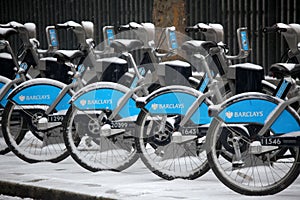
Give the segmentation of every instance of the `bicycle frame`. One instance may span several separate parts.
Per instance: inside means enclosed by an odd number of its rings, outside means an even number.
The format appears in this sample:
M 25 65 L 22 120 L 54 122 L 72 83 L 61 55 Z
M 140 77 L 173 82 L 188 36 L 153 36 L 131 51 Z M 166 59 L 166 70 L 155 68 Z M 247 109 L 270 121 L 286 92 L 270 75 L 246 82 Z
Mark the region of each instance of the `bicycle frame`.
M 223 52 L 219 49 L 220 48 L 216 46 L 211 49 L 207 50 L 210 52 L 205 56 L 199 54 L 197 55 L 198 59 L 198 65 L 203 67 L 205 74 L 205 78 L 199 88 L 201 92 L 197 93 L 195 91 L 191 93 L 197 94 L 196 99 L 192 103 L 185 100 L 190 98 L 188 92 L 185 92 L 191 89 L 169 86 L 165 88 L 164 92 L 161 90 L 156 91 L 145 98 L 138 100 L 137 105 L 138 107 L 147 109 L 151 113 L 157 113 L 157 110 L 154 111 L 152 108 L 159 102 L 163 103 L 167 103 L 168 98 L 160 97 L 169 93 L 165 91 L 174 92 L 174 96 L 176 96 L 176 92 L 178 92 L 178 89 L 181 89 L 181 93 L 187 94 L 178 101 L 185 105 L 189 105 L 189 109 L 186 111 L 176 109 L 178 110 L 175 112 L 171 110 L 169 114 L 185 114 L 178 127 L 183 127 L 197 112 L 200 116 L 200 110 L 205 111 L 204 107 L 200 106 L 205 102 L 203 101 L 209 102 L 209 106 L 210 105 L 214 104 L 206 98 L 214 96 L 216 99 L 216 104 L 221 102 L 225 99 L 221 93 L 218 81 L 215 78 L 206 61 L 208 57 L 212 56 L 216 56 L 220 60 L 219 64 L 218 69 L 221 70 L 220 75 L 224 76 L 228 66 L 224 57 Z M 233 56 L 227 57 L 230 59 L 234 59 L 243 58 L 247 55 L 250 49 L 248 45 L 248 40 L 247 36 L 245 32 L 247 28 L 242 28 L 237 31 L 239 36 L 238 38 L 240 48 L 240 52 L 237 56 Z M 194 122 L 200 125 L 204 123 L 209 124 L 211 120 L 204 119 L 202 122 L 201 119 L 197 122 L 201 122 L 201 123 Z M 208 88 L 208 92 L 202 94 L 207 86 Z M 161 113 L 169 113 L 165 110 L 161 110 Z M 231 88 L 235 86 L 230 81 Z M 202 41 L 203 45 L 206 42 Z M 160 100 L 157 99 L 160 98 Z

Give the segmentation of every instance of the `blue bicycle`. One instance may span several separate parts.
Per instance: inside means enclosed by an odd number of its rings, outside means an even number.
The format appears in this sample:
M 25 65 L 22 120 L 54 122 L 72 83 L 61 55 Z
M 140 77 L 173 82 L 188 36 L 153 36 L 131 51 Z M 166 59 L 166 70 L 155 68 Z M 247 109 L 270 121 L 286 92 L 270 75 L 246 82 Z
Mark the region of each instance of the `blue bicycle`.
M 88 67 L 83 65 L 84 57 L 86 57 L 84 51 L 90 47 L 86 40 L 86 33 L 84 29 L 80 24 L 71 21 L 63 24 L 58 24 L 55 29 L 72 29 L 78 37 L 78 41 L 82 42 L 81 46 L 82 50 L 56 50 L 51 60 L 41 59 L 43 63 L 36 66 L 47 75 L 51 74 L 52 67 L 59 66 L 63 67 L 60 72 L 60 76 L 65 83 L 55 80 L 44 78 L 39 78 L 27 81 L 17 86 L 7 97 L 7 103 L 4 108 L 2 126 L 3 135 L 7 144 L 14 153 L 22 159 L 28 162 L 51 161 L 56 163 L 69 155 L 65 147 L 61 131 L 62 129 L 61 125 L 66 111 L 69 107 L 68 103 L 77 88 L 81 88 L 85 84 L 81 78 Z M 52 47 L 56 44 L 52 32 Z M 79 59 L 78 64 L 74 61 Z M 23 138 L 19 142 L 18 138 Z M 19 132 L 14 130 L 20 130 Z
M 300 68 L 299 64 L 289 63 L 277 63 L 271 66 L 270 71 L 274 77 L 281 79 L 273 95 L 269 95 L 258 93 L 246 93 L 234 96 L 218 106 L 212 106 L 209 110 L 210 115 L 214 117 L 207 134 L 207 156 L 210 166 L 215 174 L 221 182 L 231 189 L 239 193 L 247 195 L 271 195 L 280 192 L 289 186 L 298 177 L 300 170 L 300 153 L 299 149 L 300 143 L 300 124 L 299 109 L 300 91 L 295 79 L 300 77 Z M 300 24 L 287 24 L 279 23 L 264 30 L 268 32 L 278 32 L 282 34 L 289 45 L 288 58 L 299 63 L 299 42 Z
M 0 61 L 1 65 L 0 88 L 1 88 L 0 93 L 0 110 L 1 122 L 3 110 L 7 103 L 7 97 L 11 90 L 21 83 L 36 76 L 41 76 L 42 72 L 41 70 L 36 70 L 37 62 L 38 64 L 39 57 L 48 55 L 52 51 L 38 49 L 39 44 L 35 37 L 35 25 L 31 23 L 22 24 L 15 22 L 11 22 L 7 24 L 2 24 L 0 30 L 1 46 Z M 22 48 L 20 48 L 17 55 L 13 51 L 10 44 L 7 40 L 12 34 L 17 34 L 21 38 L 22 44 Z M 9 149 L 3 138 L 2 130 L 0 130 L 0 153 L 3 154 L 7 153 Z M 22 138 L 21 137 L 16 139 L 18 143 Z M 15 130 L 16 133 L 21 130 Z
M 161 58 L 171 54 L 173 50 L 172 46 L 166 53 L 158 53 L 154 41 L 155 28 L 153 24 L 149 23 L 144 23 L 140 24 L 132 23 L 121 27 L 120 29 L 133 31 L 138 37 L 138 39 L 116 39 L 111 42 L 110 46 L 125 59 L 128 61 L 128 66 L 131 66 L 126 73 L 121 76 L 117 83 L 107 82 L 99 82 L 91 84 L 83 88 L 74 95 L 70 102 L 71 104 L 64 121 L 64 138 L 68 149 L 73 159 L 83 167 L 91 171 L 108 170 L 121 171 L 131 166 L 139 157 L 135 143 L 135 123 L 140 110 L 136 105 L 136 101 L 138 97 L 144 96 L 157 89 L 157 85 L 162 85 L 166 83 L 159 80 L 164 80 L 163 74 L 159 74 L 158 69 L 164 69 L 164 64 L 158 65 Z M 141 51 L 142 58 L 140 63 L 132 57 L 135 50 Z M 174 27 L 162 30 L 162 37 L 174 32 Z M 191 66 L 184 62 L 179 62 L 169 61 L 168 65 L 178 66 L 178 63 L 184 63 L 189 67 Z M 106 68 L 105 64 L 98 67 L 97 71 L 102 71 Z M 178 47 L 173 44 L 174 48 Z
M 237 30 L 239 48 L 240 50 L 238 56 L 230 56 L 226 54 L 227 50 L 223 43 L 223 27 L 219 24 L 208 24 L 199 23 L 194 26 L 187 28 L 188 31 L 203 32 L 211 41 L 205 41 L 191 40 L 184 42 L 181 48 L 187 53 L 182 55 L 196 68 L 196 72 L 203 74 L 200 80 L 191 79 L 198 84 L 195 88 L 179 85 L 167 86 L 153 92 L 144 98 L 138 98 L 137 105 L 141 110 L 137 119 L 136 138 L 136 144 L 142 160 L 148 169 L 160 177 L 169 180 L 177 178 L 192 179 L 197 178 L 206 173 L 209 169 L 205 148 L 206 133 L 210 125 L 211 119 L 207 112 L 210 105 L 222 103 L 226 98 L 235 94 L 247 91 L 260 91 L 271 94 L 275 91 L 273 86 L 265 81 L 263 75 L 263 67 L 249 63 L 244 63 L 231 65 L 231 60 L 244 58 L 248 56 L 251 50 L 248 42 L 247 29 L 242 27 Z

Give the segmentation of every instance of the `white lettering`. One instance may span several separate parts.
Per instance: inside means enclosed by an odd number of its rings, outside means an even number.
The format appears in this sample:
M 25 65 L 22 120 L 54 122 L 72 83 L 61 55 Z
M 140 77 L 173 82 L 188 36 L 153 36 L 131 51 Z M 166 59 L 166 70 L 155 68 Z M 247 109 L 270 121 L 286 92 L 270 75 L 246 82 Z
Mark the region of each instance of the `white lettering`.
M 99 104 L 97 105 L 102 104 L 112 104 L 112 99 L 107 99 L 109 100 L 87 100 L 87 104 L 90 105 L 96 105 Z
M 159 109 L 183 109 L 184 108 L 184 104 L 158 104 Z
M 251 112 L 253 111 L 249 111 L 247 112 L 234 112 L 234 117 L 238 118 L 242 118 L 257 117 L 263 117 L 263 111 L 255 111 Z
M 24 96 L 20 96 L 20 100 L 22 101 L 25 100 L 29 101 L 38 100 L 48 100 L 50 99 L 50 95 L 33 95 L 29 96 L 25 96 L 25 99 Z

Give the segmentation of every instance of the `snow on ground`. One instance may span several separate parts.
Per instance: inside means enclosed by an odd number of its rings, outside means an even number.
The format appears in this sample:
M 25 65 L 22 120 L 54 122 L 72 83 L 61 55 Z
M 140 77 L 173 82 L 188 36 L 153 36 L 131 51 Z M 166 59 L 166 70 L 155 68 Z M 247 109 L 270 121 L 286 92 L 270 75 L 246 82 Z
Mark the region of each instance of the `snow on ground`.
M 0 200 L 20 200 L 20 198 L 16 197 L 12 197 L 3 195 L 0 195 Z
M 1 167 L 0 172 L 0 180 L 20 183 L 48 188 L 58 189 L 86 194 L 113 198 L 117 199 L 136 200 L 141 199 L 145 200 L 162 199 L 172 200 L 181 199 L 203 199 L 220 200 L 228 199 L 232 200 L 257 199 L 258 197 L 250 197 L 241 195 L 234 192 L 227 188 L 219 182 L 211 171 L 203 176 L 195 180 L 185 180 L 179 179 L 171 181 L 164 180 L 151 173 L 143 164 L 140 160 L 128 169 L 122 172 L 114 172 L 106 171 L 93 173 L 86 170 L 78 165 L 70 158 L 58 163 L 43 163 L 29 164 L 22 161 L 11 153 L 0 156 Z M 300 177 L 288 189 L 276 195 L 264 197 L 259 197 L 262 200 L 279 200 L 283 199 L 290 200 L 298 200 L 300 195 Z M 0 196 L 0 200 L 5 198 Z M 10 200 L 18 200 L 13 198 Z

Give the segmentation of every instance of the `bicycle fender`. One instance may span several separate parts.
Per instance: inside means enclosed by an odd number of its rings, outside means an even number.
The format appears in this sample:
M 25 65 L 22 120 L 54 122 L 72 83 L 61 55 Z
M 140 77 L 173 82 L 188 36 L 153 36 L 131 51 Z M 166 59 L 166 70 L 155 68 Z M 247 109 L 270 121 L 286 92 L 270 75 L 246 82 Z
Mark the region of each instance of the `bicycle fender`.
M 130 89 L 122 85 L 116 83 L 108 82 L 97 82 L 86 86 L 77 92 L 73 97 L 70 102 L 75 107 L 80 110 L 112 110 L 116 109 L 124 95 L 130 92 Z M 126 102 L 118 114 L 123 118 L 138 115 L 141 110 L 135 106 L 136 95 L 132 95 Z
M 2 90 L 5 85 L 10 82 L 11 82 L 11 80 L 3 76 L 0 76 L 0 95 L 3 91 Z M 8 94 L 13 90 L 11 89 L 7 92 L 8 93 L 4 95 L 2 99 L 0 99 L 0 104 L 2 107 L 6 107 L 5 106 L 7 102 L 7 98 Z
M 155 91 L 146 97 L 138 99 L 138 107 L 142 107 L 150 113 L 155 114 L 175 114 L 186 115 L 189 109 L 192 105 L 202 93 L 192 88 L 184 86 L 168 86 Z M 208 115 L 208 107 L 211 103 L 206 100 L 204 100 L 197 109 L 192 116 L 191 119 L 195 124 L 206 124 L 210 123 L 211 119 Z
M 252 94 L 240 95 L 227 101 L 222 104 L 218 114 L 218 118 L 222 119 L 224 122 L 229 123 L 237 124 L 242 123 L 250 123 L 265 124 L 266 120 L 272 115 L 274 110 L 282 100 L 276 98 L 268 95 L 251 93 Z M 300 130 L 300 121 L 299 117 L 295 111 L 291 108 L 287 107 L 280 115 L 275 122 L 271 126 L 272 131 L 276 134 L 281 134 Z
M 9 94 L 8 98 L 11 102 L 12 101 L 18 105 L 47 105 L 49 106 L 55 101 L 62 89 L 62 88 L 66 87 L 66 84 L 60 82 L 55 80 L 43 78 L 37 78 L 39 79 L 30 80 L 23 83 L 18 86 Z M 63 98 L 56 107 L 57 110 L 64 110 L 68 109 L 70 105 L 68 103 L 71 98 L 72 94 L 72 92 L 68 92 Z

